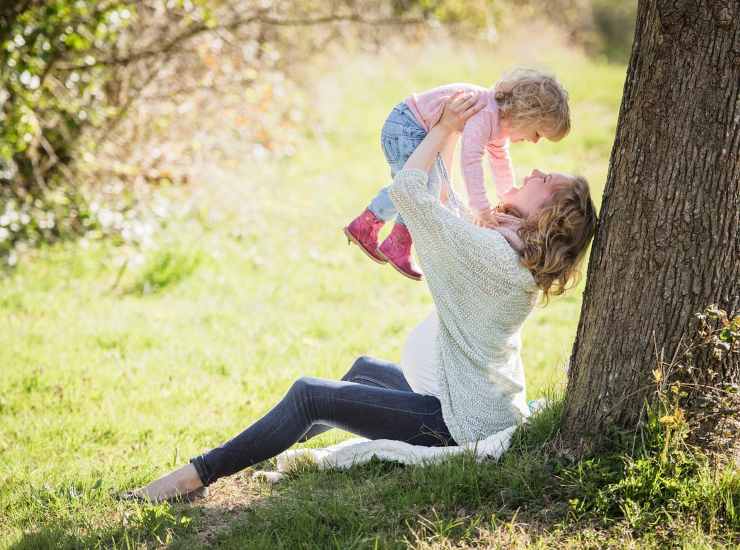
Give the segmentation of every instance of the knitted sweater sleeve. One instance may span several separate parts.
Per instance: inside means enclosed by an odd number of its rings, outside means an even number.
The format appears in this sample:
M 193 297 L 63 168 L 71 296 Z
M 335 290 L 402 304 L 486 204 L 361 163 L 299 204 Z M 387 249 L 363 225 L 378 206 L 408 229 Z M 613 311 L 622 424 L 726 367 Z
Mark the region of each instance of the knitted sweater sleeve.
M 503 283 L 519 287 L 531 286 L 532 280 L 527 271 L 519 264 L 518 255 L 510 246 L 501 234 L 493 230 L 480 227 L 458 217 L 444 206 L 439 201 L 427 188 L 427 174 L 421 170 L 415 169 L 407 170 L 398 171 L 390 190 L 390 197 L 411 233 L 418 256 L 429 279 L 444 279 L 447 284 L 456 285 L 473 283 L 483 292 L 490 288 L 492 282 Z

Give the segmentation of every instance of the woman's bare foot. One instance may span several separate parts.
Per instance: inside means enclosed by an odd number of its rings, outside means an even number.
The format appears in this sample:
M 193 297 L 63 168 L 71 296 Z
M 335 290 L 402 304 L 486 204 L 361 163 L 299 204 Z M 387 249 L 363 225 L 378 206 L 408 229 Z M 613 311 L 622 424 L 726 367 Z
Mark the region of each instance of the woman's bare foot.
M 195 468 L 192 464 L 188 464 L 162 477 L 143 487 L 130 492 L 128 498 L 141 499 L 147 500 L 153 502 L 161 502 L 181 498 L 184 500 L 193 500 L 189 496 L 195 492 L 192 496 L 203 496 L 204 491 L 199 489 L 205 489 Z

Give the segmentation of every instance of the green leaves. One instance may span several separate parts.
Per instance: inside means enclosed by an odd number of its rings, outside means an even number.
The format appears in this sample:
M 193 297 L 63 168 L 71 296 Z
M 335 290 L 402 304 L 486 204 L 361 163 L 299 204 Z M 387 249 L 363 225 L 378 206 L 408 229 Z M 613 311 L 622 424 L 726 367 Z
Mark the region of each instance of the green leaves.
M 110 23 L 114 13 L 119 22 L 125 12 L 129 19 L 132 11 L 126 7 L 128 2 L 101 3 L 81 0 L 60 0 L 42 5 L 33 5 L 18 15 L 0 48 L 0 85 L 4 91 L 0 102 L 3 124 L 0 128 L 0 162 L 14 172 L 16 179 L 4 175 L 1 179 L 32 180 L 28 167 L 32 160 L 23 153 L 34 154 L 37 166 L 40 159 L 60 156 L 56 151 L 64 151 L 77 137 L 86 124 L 87 115 L 80 114 L 102 107 L 102 97 L 92 93 L 107 78 L 103 71 L 99 71 L 92 77 L 81 78 L 79 74 L 64 68 L 75 65 L 88 66 L 95 62 L 94 54 L 97 50 L 111 48 L 118 36 L 118 28 Z M 55 136 L 45 130 L 60 124 L 66 127 Z M 35 173 L 34 176 L 43 178 L 44 174 Z

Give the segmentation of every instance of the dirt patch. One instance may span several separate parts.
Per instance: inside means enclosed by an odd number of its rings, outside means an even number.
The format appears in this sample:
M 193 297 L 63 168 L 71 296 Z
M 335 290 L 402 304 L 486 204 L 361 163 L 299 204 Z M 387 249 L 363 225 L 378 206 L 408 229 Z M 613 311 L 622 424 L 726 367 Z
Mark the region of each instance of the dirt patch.
M 195 504 L 202 514 L 197 523 L 196 534 L 199 541 L 207 546 L 214 543 L 218 535 L 229 531 L 232 525 L 246 517 L 249 510 L 261 505 L 266 497 L 272 494 L 272 484 L 262 479 L 252 477 L 253 471 L 249 469 L 238 474 L 217 481 L 209 487 L 209 496 Z

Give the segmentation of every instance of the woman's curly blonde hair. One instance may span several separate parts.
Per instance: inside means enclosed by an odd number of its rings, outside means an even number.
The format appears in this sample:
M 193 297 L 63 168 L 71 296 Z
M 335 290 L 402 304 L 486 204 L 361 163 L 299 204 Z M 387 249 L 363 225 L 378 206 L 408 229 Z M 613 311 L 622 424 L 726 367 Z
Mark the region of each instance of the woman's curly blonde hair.
M 553 76 L 534 69 L 516 68 L 503 76 L 493 87 L 494 95 L 502 118 L 509 121 L 512 128 L 523 129 L 533 127 L 551 141 L 559 141 L 570 132 L 570 115 L 567 91 Z
M 589 244 L 595 232 L 598 221 L 587 181 L 582 177 L 571 177 L 569 183 L 560 184 L 545 205 L 529 217 L 525 217 L 515 208 L 509 205 L 499 205 L 499 210 L 519 217 L 523 220 L 518 232 L 523 244 L 520 254 L 522 264 L 529 269 L 543 295 L 543 299 L 546 304 L 551 295 L 559 295 L 576 285 L 580 277 L 579 267 L 585 255 Z

